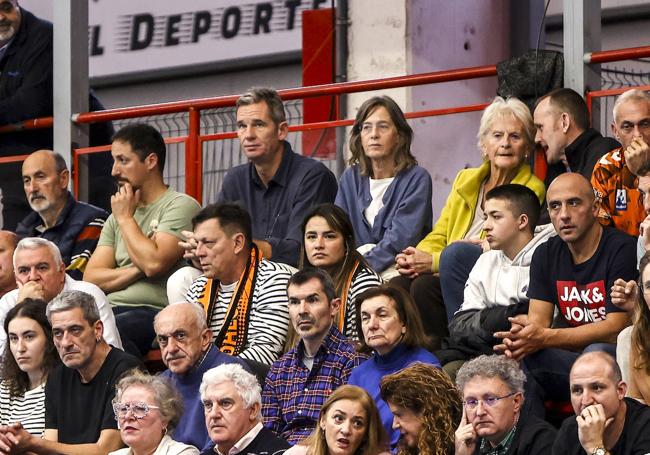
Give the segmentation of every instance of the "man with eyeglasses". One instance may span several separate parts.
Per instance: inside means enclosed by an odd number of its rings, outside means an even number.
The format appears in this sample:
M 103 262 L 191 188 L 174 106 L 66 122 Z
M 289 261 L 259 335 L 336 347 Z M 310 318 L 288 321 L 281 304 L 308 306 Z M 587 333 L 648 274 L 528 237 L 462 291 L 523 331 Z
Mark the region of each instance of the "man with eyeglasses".
M 11 445 L 2 452 L 21 453 L 25 451 L 45 455 L 56 453 L 63 454 L 106 454 L 123 446 L 112 406 L 112 400 L 115 394 L 115 384 L 123 373 L 141 365 L 138 359 L 106 343 L 103 337 L 103 325 L 93 296 L 81 291 L 63 291 L 47 305 L 46 314 L 51 324 L 54 344 L 63 363 L 48 376 L 45 388 L 45 429 L 42 438 L 28 433 L 20 423 L 13 424 L 1 443 Z
M 632 88 L 619 96 L 614 105 L 613 111 L 614 119 L 612 126 L 613 133 L 622 146 L 603 156 L 595 166 L 591 181 L 600 203 L 599 221 L 604 225 L 615 227 L 634 236 L 639 236 L 639 226 L 646 217 L 641 196 L 638 190 L 638 176 L 648 174 L 650 170 L 650 113 L 650 96 L 647 92 Z
M 456 377 L 456 382 L 463 398 L 463 415 L 459 426 L 455 433 L 455 455 L 547 455 L 550 451 L 557 431 L 548 423 L 536 417 L 522 414 L 521 410 L 524 400 L 524 385 L 526 377 L 516 361 L 503 356 L 489 355 L 482 355 L 462 365 Z
M 193 303 L 179 303 L 168 306 L 157 314 L 154 320 L 154 327 L 163 362 L 169 368 L 160 375 L 170 379 L 181 394 L 184 411 L 172 435 L 174 440 L 195 446 L 202 451 L 212 444 L 204 424 L 203 406 L 199 397 L 199 389 L 203 374 L 212 368 L 225 363 L 237 363 L 248 369 L 244 361 L 240 359 L 221 352 L 212 342 L 212 331 L 207 327 L 205 311 L 201 306 Z
M 575 414 L 564 421 L 559 431 L 552 451 L 553 455 L 645 455 L 650 453 L 650 408 L 632 398 L 626 397 L 627 386 L 621 377 L 621 372 L 614 358 L 605 352 L 592 352 L 581 355 L 574 363 L 570 373 L 570 387 L 571 401 Z
M 278 455 L 283 453 L 291 446 L 262 425 L 261 418 L 261 388 L 256 378 L 245 370 L 241 365 L 233 364 L 223 364 L 206 372 L 200 387 L 200 393 L 205 415 L 205 424 L 212 442 L 210 447 L 200 453 L 203 455 L 227 455 L 231 454 L 250 455 L 264 454 L 269 455 Z

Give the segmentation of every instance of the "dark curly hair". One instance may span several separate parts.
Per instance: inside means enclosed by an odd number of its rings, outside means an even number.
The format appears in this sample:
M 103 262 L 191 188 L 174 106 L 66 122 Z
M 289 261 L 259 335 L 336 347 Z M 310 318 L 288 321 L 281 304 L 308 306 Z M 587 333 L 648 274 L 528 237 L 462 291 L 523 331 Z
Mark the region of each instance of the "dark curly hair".
M 417 450 L 400 445 L 397 455 L 411 455 L 416 453 L 420 455 L 448 455 L 454 453 L 454 435 L 461 418 L 462 404 L 461 397 L 457 389 L 447 374 L 440 369 L 424 363 L 417 362 L 398 372 L 384 377 L 381 381 L 380 389 L 382 398 L 388 403 L 403 407 L 418 415 L 423 427 L 418 437 Z

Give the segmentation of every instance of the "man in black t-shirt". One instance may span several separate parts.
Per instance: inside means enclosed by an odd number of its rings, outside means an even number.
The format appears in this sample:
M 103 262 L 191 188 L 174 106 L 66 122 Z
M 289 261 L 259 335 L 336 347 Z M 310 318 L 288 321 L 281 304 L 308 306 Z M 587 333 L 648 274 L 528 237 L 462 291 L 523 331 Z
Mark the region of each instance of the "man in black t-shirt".
M 565 173 L 556 178 L 549 188 L 547 194 L 548 210 L 557 235 L 538 247 L 533 256 L 530 269 L 530 282 L 527 294 L 530 299 L 529 313 L 511 318 L 511 329 L 507 332 L 499 332 L 494 335 L 504 341 L 494 348 L 517 360 L 523 360 L 528 379 L 526 386 L 527 410 L 543 417 L 543 401 L 547 399 L 568 400 L 568 373 L 577 356 L 584 351 L 606 351 L 614 355 L 617 334 L 630 323 L 627 313 L 612 304 L 609 291 L 616 279 L 635 280 L 638 274 L 635 259 L 636 242 L 634 238 L 618 230 L 602 227 L 597 220 L 598 206 L 590 183 L 578 173 Z M 559 313 L 554 324 L 553 317 L 555 309 Z
M 553 455 L 581 455 L 585 454 L 602 455 L 644 455 L 650 453 L 650 432 L 646 431 L 650 424 L 650 408 L 630 398 L 625 398 L 627 386 L 622 380 L 620 370 L 614 358 L 604 352 L 592 352 L 579 356 L 571 369 L 570 378 L 571 401 L 576 416 L 571 416 L 563 422 L 553 447 Z
M 123 446 L 111 404 L 115 391 L 115 383 L 125 371 L 141 366 L 138 359 L 106 343 L 103 338 L 103 327 L 94 298 L 89 294 L 79 291 L 63 291 L 48 304 L 46 314 L 51 324 L 54 342 L 63 364 L 49 374 L 45 389 L 45 430 L 42 438 L 30 434 L 18 423 L 10 426 L 10 435 L 2 441 L 11 443 L 16 454 L 25 451 L 40 454 L 63 453 L 107 453 L 118 449 Z

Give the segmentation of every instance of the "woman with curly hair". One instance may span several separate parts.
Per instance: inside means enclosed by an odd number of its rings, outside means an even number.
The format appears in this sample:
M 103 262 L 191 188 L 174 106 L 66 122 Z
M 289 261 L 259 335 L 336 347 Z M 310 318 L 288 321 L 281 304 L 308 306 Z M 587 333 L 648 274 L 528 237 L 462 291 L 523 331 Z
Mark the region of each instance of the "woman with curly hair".
M 0 425 L 6 425 L 19 421 L 29 433 L 40 437 L 45 428 L 45 383 L 50 372 L 60 364 L 60 358 L 53 343 L 52 330 L 45 313 L 46 302 L 39 299 L 26 298 L 7 313 L 4 323 L 4 328 L 8 338 L 2 360 L 2 381 L 0 385 Z
M 394 416 L 393 427 L 399 430 L 401 434 L 397 455 L 453 455 L 455 431 L 460 421 L 462 405 L 459 392 L 445 372 L 433 366 L 421 363 L 416 363 L 398 372 L 384 377 L 381 382 L 381 396 L 388 404 Z
M 359 387 L 351 385 L 343 385 L 333 392 L 321 408 L 319 424 L 308 438 L 286 451 L 284 455 L 373 455 L 384 454 L 388 455 L 385 435 L 377 409 L 373 400 L 367 392 Z

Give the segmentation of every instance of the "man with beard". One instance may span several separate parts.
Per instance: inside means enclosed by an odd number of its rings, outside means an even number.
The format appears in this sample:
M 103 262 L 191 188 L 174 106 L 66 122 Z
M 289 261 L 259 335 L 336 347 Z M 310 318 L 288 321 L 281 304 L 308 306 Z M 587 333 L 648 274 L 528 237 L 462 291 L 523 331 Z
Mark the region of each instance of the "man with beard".
M 22 171 L 23 185 L 28 202 L 33 211 L 19 223 L 16 231 L 19 237 L 40 237 L 50 240 L 58 246 L 68 274 L 76 280 L 81 280 L 86 264 L 97 244 L 101 230 L 108 215 L 103 209 L 76 200 L 68 190 L 70 174 L 64 159 L 61 155 L 50 150 L 40 150 L 33 153 L 23 162 Z
M 157 130 L 147 124 L 133 124 L 123 128 L 114 135 L 111 150 L 114 162 L 112 172 L 119 186 L 119 190 L 111 199 L 112 214 L 108 219 L 102 231 L 97 247 L 86 268 L 84 279 L 98 285 L 106 294 L 113 307 L 117 324 L 125 349 L 135 355 L 144 356 L 150 348 L 154 338 L 153 319 L 157 312 L 167 305 L 166 282 L 169 276 L 182 265 L 183 250 L 177 243 L 182 239 L 181 231 L 190 229 L 192 218 L 200 208 L 197 202 L 187 195 L 175 191 L 164 184 L 163 173 L 166 151 L 164 140 Z

